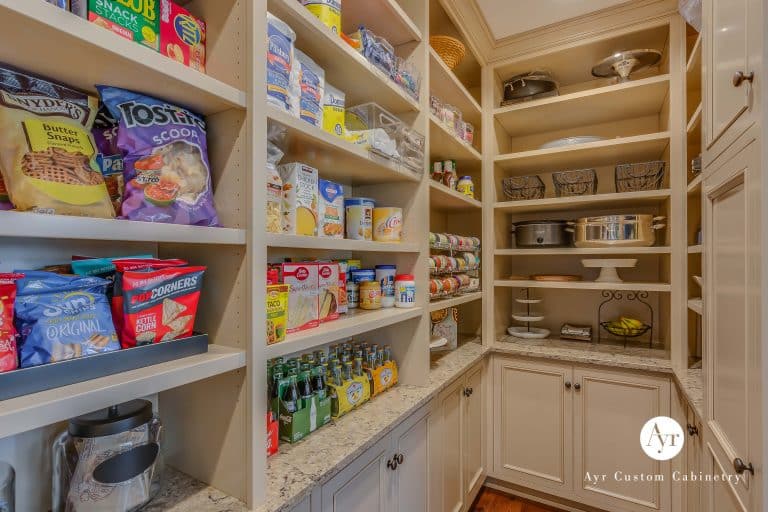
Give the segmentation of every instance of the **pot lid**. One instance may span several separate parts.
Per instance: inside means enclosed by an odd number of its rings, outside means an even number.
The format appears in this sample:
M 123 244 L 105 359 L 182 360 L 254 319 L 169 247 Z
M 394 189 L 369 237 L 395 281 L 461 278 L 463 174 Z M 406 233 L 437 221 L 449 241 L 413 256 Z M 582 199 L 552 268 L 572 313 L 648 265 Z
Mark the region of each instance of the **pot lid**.
M 656 64 L 661 60 L 662 56 L 661 52 L 653 49 L 634 49 L 636 50 L 619 51 L 597 63 L 591 70 L 593 76 L 598 77 L 607 77 L 618 76 L 621 81 L 628 81 L 631 73 L 647 68 Z
M 547 71 L 532 71 L 517 75 L 505 81 L 504 82 L 504 99 L 508 101 L 511 100 L 535 95 L 552 91 L 558 89 L 558 84 Z
M 627 222 L 650 221 L 655 216 L 648 214 L 626 214 L 624 215 L 611 215 L 579 218 L 576 222 L 580 224 L 587 223 L 604 223 Z
M 129 431 L 150 421 L 153 416 L 152 405 L 150 401 L 137 399 L 73 418 L 69 420 L 68 431 L 70 435 L 74 437 L 89 438 L 107 436 Z
M 539 225 L 566 225 L 568 221 L 564 220 L 533 220 L 529 221 L 522 221 L 513 223 L 514 226 Z

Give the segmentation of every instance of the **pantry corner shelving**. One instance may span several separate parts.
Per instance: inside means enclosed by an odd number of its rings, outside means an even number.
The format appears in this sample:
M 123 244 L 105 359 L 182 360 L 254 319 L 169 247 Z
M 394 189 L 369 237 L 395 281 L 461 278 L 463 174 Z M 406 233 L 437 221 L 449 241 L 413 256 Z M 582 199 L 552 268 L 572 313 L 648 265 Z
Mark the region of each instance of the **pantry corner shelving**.
M 474 126 L 479 127 L 481 123 L 481 107 L 465 86 L 448 67 L 434 49 L 429 46 L 430 80 L 430 85 L 431 93 L 440 99 L 442 102 L 454 105 L 458 110 L 462 112 L 464 119 L 471 122 Z
M 308 236 L 280 234 L 267 234 L 267 246 L 277 248 L 296 248 L 333 251 L 355 251 L 390 253 L 418 253 L 420 249 L 419 244 L 415 243 L 394 243 L 347 239 L 342 239 Z
M 451 159 L 456 160 L 458 165 L 478 167 L 482 159 L 480 152 L 472 146 L 462 141 L 443 124 L 438 118 L 431 114 L 430 117 L 430 152 L 434 159 Z
M 616 207 L 627 208 L 657 203 L 669 198 L 671 194 L 671 189 L 662 189 L 649 191 L 615 193 L 540 199 L 496 202 L 494 208 L 498 210 L 513 211 L 517 213 L 532 212 L 547 212 L 577 210 L 587 207 L 615 208 Z
M 422 41 L 422 32 L 419 28 L 403 9 L 396 0 L 372 0 L 367 2 L 351 2 L 343 6 L 342 29 L 346 34 L 354 33 L 362 25 L 377 34 L 387 39 L 392 46 L 397 46 L 408 43 Z
M 702 299 L 695 298 L 693 299 L 689 299 L 687 304 L 689 309 L 694 312 L 698 315 L 703 315 L 703 309 L 704 307 Z
M 542 256 L 551 255 L 555 256 L 560 255 L 634 255 L 670 254 L 672 249 L 668 246 L 654 246 L 650 247 L 616 247 L 594 248 L 536 248 L 514 249 L 496 249 L 493 255 L 500 256 Z
M 472 302 L 482 299 L 482 292 L 472 292 L 458 295 L 454 297 L 443 299 L 432 300 L 429 305 L 429 311 L 431 312 L 451 307 L 454 307 Z
M 475 199 L 434 181 L 430 180 L 430 204 L 433 209 L 443 211 L 449 211 L 473 209 L 478 209 L 482 208 L 482 203 Z
M 495 280 L 494 285 L 498 287 L 525 288 L 538 288 L 559 289 L 582 290 L 612 290 L 635 291 L 660 292 L 667 292 L 671 291 L 671 285 L 666 283 L 632 282 L 609 283 L 590 281 L 546 281 L 524 280 Z

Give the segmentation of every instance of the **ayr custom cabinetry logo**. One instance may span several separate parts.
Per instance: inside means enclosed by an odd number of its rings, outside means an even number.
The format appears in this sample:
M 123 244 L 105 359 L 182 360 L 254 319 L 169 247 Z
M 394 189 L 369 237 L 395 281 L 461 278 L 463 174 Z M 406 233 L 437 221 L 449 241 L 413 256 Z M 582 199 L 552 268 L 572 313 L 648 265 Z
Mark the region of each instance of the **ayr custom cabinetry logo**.
M 641 430 L 640 435 L 640 443 L 643 450 L 649 457 L 659 461 L 664 461 L 672 459 L 679 454 L 683 447 L 685 440 L 683 430 L 679 423 L 673 419 L 665 416 L 658 416 L 647 421 Z

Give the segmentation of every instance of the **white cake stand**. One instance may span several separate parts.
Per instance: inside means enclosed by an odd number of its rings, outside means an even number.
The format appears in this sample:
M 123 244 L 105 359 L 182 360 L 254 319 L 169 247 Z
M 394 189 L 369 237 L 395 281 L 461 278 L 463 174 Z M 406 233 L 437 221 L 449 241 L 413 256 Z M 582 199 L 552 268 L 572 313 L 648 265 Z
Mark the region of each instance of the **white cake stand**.
M 526 289 L 524 297 L 514 299 L 517 303 L 525 305 L 525 312 L 517 313 L 512 313 L 512 318 L 516 321 L 527 324 L 524 326 L 512 326 L 507 329 L 508 335 L 523 339 L 541 339 L 546 338 L 551 334 L 548 329 L 532 327 L 531 323 L 544 321 L 545 316 L 531 311 L 531 305 L 542 303 L 541 299 L 530 298 L 530 289 Z
M 511 336 L 524 339 L 542 339 L 546 338 L 550 335 L 550 331 L 548 329 L 532 327 L 518 326 L 512 326 L 507 329 L 508 334 Z
M 594 282 L 615 283 L 620 283 L 624 281 L 618 276 L 617 268 L 631 268 L 635 267 L 637 263 L 637 259 L 583 259 L 582 262 L 583 266 L 587 268 L 600 268 L 601 270 L 600 274 Z

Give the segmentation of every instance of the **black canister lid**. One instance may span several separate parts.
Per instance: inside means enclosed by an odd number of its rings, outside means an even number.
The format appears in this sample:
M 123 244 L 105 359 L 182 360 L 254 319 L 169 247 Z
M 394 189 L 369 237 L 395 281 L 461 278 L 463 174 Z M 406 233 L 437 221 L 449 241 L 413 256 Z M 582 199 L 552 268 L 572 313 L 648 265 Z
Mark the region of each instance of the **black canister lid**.
M 137 399 L 73 418 L 69 420 L 68 431 L 71 436 L 75 437 L 88 438 L 108 436 L 129 431 L 150 421 L 153 416 L 152 404 L 150 401 Z

